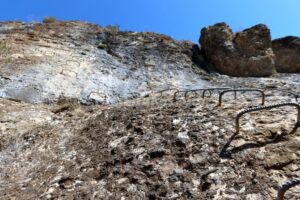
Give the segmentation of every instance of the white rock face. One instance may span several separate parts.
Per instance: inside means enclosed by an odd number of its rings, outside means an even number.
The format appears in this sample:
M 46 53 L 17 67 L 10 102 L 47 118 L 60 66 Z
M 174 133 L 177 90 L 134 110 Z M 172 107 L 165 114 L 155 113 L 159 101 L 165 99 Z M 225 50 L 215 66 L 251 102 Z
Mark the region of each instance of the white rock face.
M 0 60 L 0 97 L 22 100 L 26 102 L 49 102 L 56 101 L 60 96 L 77 99 L 84 103 L 98 103 L 103 104 L 112 103 L 131 98 L 170 88 L 200 88 L 208 84 L 195 71 L 196 65 L 191 61 L 191 56 L 182 52 L 191 50 L 192 44 L 187 42 L 179 42 L 167 37 L 165 42 L 160 42 L 160 38 L 166 37 L 156 34 L 119 32 L 115 33 L 103 28 L 94 25 L 78 22 L 59 22 L 49 25 L 36 24 L 28 28 L 25 24 L 8 24 L 0 26 L 8 32 L 4 34 L 0 34 L 0 38 L 6 42 L 10 49 L 10 53 Z M 103 50 L 96 45 L 107 43 Z M 27 34 L 28 30 L 33 31 L 33 36 Z M 14 28 L 19 28 L 21 33 L 16 32 Z

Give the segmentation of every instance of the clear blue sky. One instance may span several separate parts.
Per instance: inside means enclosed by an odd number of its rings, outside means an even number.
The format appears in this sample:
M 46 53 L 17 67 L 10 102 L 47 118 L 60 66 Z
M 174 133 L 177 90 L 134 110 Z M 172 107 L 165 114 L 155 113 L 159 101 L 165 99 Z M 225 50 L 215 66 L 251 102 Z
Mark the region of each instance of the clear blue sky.
M 111 24 L 120 26 L 122 30 L 145 31 L 152 31 L 166 34 L 178 39 L 185 39 L 194 41 L 198 41 L 201 28 L 210 25 L 223 21 L 227 23 L 232 27 L 234 31 L 245 29 L 258 23 L 266 23 L 271 30 L 273 38 L 276 38 L 291 35 L 300 36 L 300 0 L 198 0 L 4 0 L 1 2 L 0 17 L 1 21 L 11 20 L 32 21 L 40 21 L 46 16 L 53 16 L 59 19 L 66 20 L 81 20 L 90 22 L 105 26 Z

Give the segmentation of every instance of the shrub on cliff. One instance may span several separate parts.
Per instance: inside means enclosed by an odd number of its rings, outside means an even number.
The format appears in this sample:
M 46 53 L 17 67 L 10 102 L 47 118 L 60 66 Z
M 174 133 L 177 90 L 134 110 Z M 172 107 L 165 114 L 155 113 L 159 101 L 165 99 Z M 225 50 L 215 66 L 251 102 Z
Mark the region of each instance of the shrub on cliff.
M 46 17 L 43 19 L 43 23 L 52 23 L 58 20 L 54 17 Z
M 1 57 L 5 57 L 9 54 L 11 49 L 10 48 L 5 41 L 0 41 L 0 55 Z

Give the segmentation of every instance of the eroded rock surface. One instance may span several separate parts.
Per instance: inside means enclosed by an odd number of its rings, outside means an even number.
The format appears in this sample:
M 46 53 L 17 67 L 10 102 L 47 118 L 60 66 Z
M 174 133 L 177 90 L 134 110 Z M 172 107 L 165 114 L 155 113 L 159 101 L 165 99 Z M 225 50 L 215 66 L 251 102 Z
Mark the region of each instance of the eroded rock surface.
M 300 73 L 300 38 L 298 37 L 288 36 L 288 37 L 277 39 L 272 41 L 272 47 L 276 57 L 275 63 L 277 71 L 283 73 Z
M 173 97 L 174 90 L 161 93 L 154 93 L 149 96 L 107 106 L 82 106 L 78 102 L 61 99 L 58 104 L 51 105 L 39 104 L 35 105 L 0 99 L 0 147 L 0 199 L 142 199 L 212 199 L 216 200 L 231 199 L 275 199 L 279 187 L 287 180 L 299 174 L 300 139 L 299 130 L 292 133 L 297 117 L 297 109 L 288 107 L 247 114 L 241 118 L 241 133 L 233 138 L 235 131 L 234 118 L 240 109 L 261 104 L 261 95 L 254 93 L 238 93 L 238 100 L 234 100 L 233 95 L 224 95 L 222 108 L 218 106 L 218 94 L 216 90 L 211 97 L 201 98 L 201 92 L 188 94 L 186 101 L 183 93 L 179 94 L 175 103 Z M 286 81 L 273 78 L 259 79 L 229 79 L 224 76 L 217 79 L 250 87 L 252 83 L 263 87 L 273 84 L 281 88 L 290 86 Z M 266 105 L 295 100 L 291 95 L 272 90 L 266 90 Z M 299 198 L 299 186 L 288 191 L 285 198 L 294 200 Z
M 189 42 L 176 41 L 166 36 L 153 33 L 120 32 L 114 27 L 102 28 L 98 26 L 80 22 L 65 22 L 51 21 L 45 24 L 2 23 L 0 27 L 1 38 L 0 49 L 0 96 L 6 98 L 0 98 L 0 199 L 25 199 L 76 199 L 80 200 L 93 199 L 115 200 L 174 199 L 227 200 L 231 199 L 254 200 L 272 200 L 276 198 L 278 188 L 286 181 L 299 175 L 300 171 L 299 150 L 300 130 L 295 128 L 297 117 L 297 110 L 293 107 L 287 107 L 246 114 L 240 119 L 240 134 L 235 135 L 235 117 L 241 109 L 260 105 L 261 97 L 259 93 L 248 93 L 238 92 L 236 101 L 231 93 L 224 95 L 222 106 L 218 106 L 218 91 L 214 91 L 210 97 L 202 98 L 202 91 L 185 94 L 181 91 L 174 100 L 175 89 L 162 91 L 169 88 L 195 89 L 212 86 L 217 87 L 261 88 L 266 93 L 266 105 L 285 102 L 296 102 L 296 97 L 291 93 L 300 94 L 300 74 L 279 74 L 273 77 L 257 78 L 240 78 L 217 74 L 208 75 L 197 67 L 193 61 L 202 62 L 202 57 L 194 54 L 200 49 Z M 300 187 L 295 187 L 287 192 L 286 199 L 299 200 Z M 103 103 L 103 105 L 95 105 L 86 103 Z
M 186 41 L 177 41 L 167 36 L 149 32 L 140 33 L 134 32 L 122 32 L 112 26 L 105 28 L 92 24 L 80 22 L 67 22 L 56 21 L 45 24 L 30 24 L 14 22 L 0 24 L 0 97 L 16 99 L 28 102 L 54 102 L 61 96 L 78 99 L 84 103 L 99 103 L 103 104 L 116 102 L 148 94 L 152 92 L 170 88 L 188 88 L 199 87 L 209 84 L 205 80 L 205 73 L 192 61 L 193 53 L 193 43 Z
M 243 77 L 256 76 L 254 77 L 270 76 L 275 72 L 274 57 L 271 40 L 270 31 L 265 25 L 260 24 L 240 32 L 234 33 L 232 31 L 228 25 L 224 23 L 220 23 L 201 29 L 201 36 L 199 40 L 203 52 L 209 63 L 211 63 L 220 73 L 234 76 Z

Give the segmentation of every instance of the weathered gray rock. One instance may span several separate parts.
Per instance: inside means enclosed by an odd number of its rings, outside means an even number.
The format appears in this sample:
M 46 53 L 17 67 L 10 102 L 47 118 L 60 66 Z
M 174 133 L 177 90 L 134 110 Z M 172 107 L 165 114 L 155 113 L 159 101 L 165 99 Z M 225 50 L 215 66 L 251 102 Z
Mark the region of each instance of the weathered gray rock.
M 276 69 L 278 72 L 287 73 L 300 73 L 300 38 L 298 37 L 297 37 L 290 36 L 278 39 L 272 41 L 272 47 L 276 57 L 275 62 Z
M 211 63 L 220 73 L 233 76 L 244 77 L 254 76 L 255 77 L 267 76 L 271 75 L 275 72 L 274 61 L 274 55 L 271 46 L 271 38 L 269 29 L 265 25 L 261 24 L 252 27 L 241 32 L 233 33 L 229 26 L 224 23 L 219 23 L 202 29 L 199 41 L 201 43 L 202 51 L 209 63 Z
M 208 102 L 200 96 L 190 97 L 189 101 L 181 100 L 173 102 L 173 95 L 166 92 L 163 97 L 165 105 L 160 95 L 132 100 L 105 106 L 99 105 L 85 106 L 75 102 L 60 100 L 60 104 L 32 104 L 0 99 L 0 199 L 90 199 L 196 199 L 218 200 L 227 199 L 260 199 L 271 200 L 276 199 L 277 189 L 290 178 L 298 175 L 300 163 L 299 129 L 293 134 L 285 135 L 279 134 L 275 131 L 289 132 L 294 128 L 296 114 L 293 107 L 253 113 L 241 119 L 241 133 L 233 138 L 236 113 L 247 106 L 260 104 L 260 100 L 256 94 L 238 94 L 239 103 L 234 102 L 233 98 L 227 98 L 226 107 L 217 107 L 218 97 L 213 95 Z M 286 193 L 286 199 L 299 199 L 299 188 L 295 187 Z M 222 81 L 231 82 L 236 79 L 248 83 L 255 78 L 230 78 L 222 75 Z M 268 93 L 273 98 L 267 98 L 268 102 L 285 100 L 273 90 Z M 276 85 L 280 85 L 279 81 L 274 78 L 256 78 L 256 84 L 273 80 Z M 250 96 L 251 102 L 244 98 Z M 252 119 L 256 122 L 248 124 Z M 293 85 L 286 83 L 286 87 Z
M 84 103 L 97 103 L 104 104 L 117 102 L 170 88 L 200 88 L 208 83 L 202 79 L 204 71 L 197 67 L 193 60 L 193 43 L 188 41 L 177 41 L 167 36 L 150 32 L 139 33 L 135 32 L 123 32 L 112 26 L 105 28 L 92 24 L 80 22 L 70 22 L 55 21 L 45 24 L 7 23 L 0 23 L 0 71 L 0 97 L 22 100 L 28 102 L 54 102 L 61 96 L 68 98 L 75 98 Z
M 0 199 L 76 199 L 131 200 L 152 199 L 254 199 L 276 200 L 277 189 L 292 177 L 298 176 L 300 163 L 300 129 L 295 130 L 294 134 L 287 134 L 294 128 L 296 115 L 294 107 L 290 107 L 262 112 L 255 112 L 241 118 L 240 134 L 234 136 L 235 119 L 237 111 L 262 103 L 256 94 L 238 93 L 238 103 L 231 97 L 224 98 L 226 106 L 218 106 L 217 90 L 210 97 L 202 98 L 201 93 L 188 96 L 184 100 L 184 93 L 174 102 L 173 90 L 160 93 L 156 93 L 110 105 L 82 105 L 84 97 L 88 92 L 87 101 L 99 102 L 114 100 L 119 93 L 124 91 L 124 99 L 131 97 L 126 91 L 135 91 L 134 95 L 139 95 L 143 91 L 139 87 L 143 80 L 159 84 L 151 87 L 154 91 L 163 87 L 183 85 L 201 87 L 202 80 L 190 81 L 205 75 L 196 75 L 191 66 L 179 67 L 191 62 L 191 43 L 175 41 L 165 36 L 152 33 L 141 33 L 119 32 L 113 27 L 103 30 L 99 27 L 83 23 L 66 23 L 54 21 L 45 25 L 36 25 L 30 26 L 18 23 L 9 24 L 2 30 L 0 25 L 0 37 L 4 37 L 10 47 L 6 58 L 0 59 L 0 96 L 14 97 L 14 101 L 0 98 Z M 300 92 L 300 74 L 286 74 L 265 78 L 242 78 L 216 74 L 210 77 L 214 86 L 245 87 L 264 87 L 268 86 Z M 294 100 L 294 97 L 274 90 L 267 90 L 266 100 L 269 104 Z M 284 197 L 291 200 L 299 199 L 299 188 L 294 187 Z M 15 99 L 36 102 L 43 100 L 57 100 L 52 104 L 19 102 Z M 107 97 L 108 91 L 116 92 Z M 201 56 L 193 60 L 203 61 Z M 169 68 L 163 68 L 165 62 Z M 167 72 L 170 77 L 163 77 Z M 58 95 L 62 91 L 67 93 Z

